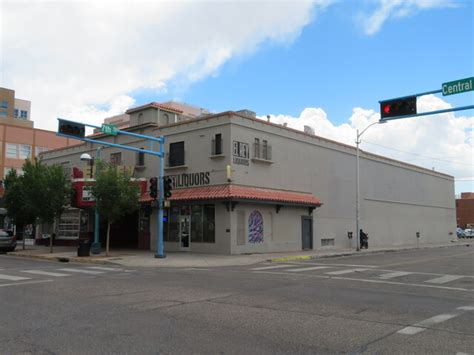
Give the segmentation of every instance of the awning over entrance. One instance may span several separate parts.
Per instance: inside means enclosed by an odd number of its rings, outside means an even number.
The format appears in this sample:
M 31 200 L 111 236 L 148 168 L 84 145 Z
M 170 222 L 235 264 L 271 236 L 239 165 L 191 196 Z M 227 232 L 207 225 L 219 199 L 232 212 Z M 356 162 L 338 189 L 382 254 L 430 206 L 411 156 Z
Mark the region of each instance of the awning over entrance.
M 217 185 L 192 188 L 176 189 L 172 191 L 171 201 L 197 201 L 210 200 L 233 201 L 248 201 L 272 203 L 276 204 L 289 205 L 313 207 L 318 207 L 322 205 L 319 199 L 310 193 L 293 192 L 282 190 L 269 189 L 227 184 L 223 185 Z M 149 196 L 142 196 L 141 201 L 146 202 Z

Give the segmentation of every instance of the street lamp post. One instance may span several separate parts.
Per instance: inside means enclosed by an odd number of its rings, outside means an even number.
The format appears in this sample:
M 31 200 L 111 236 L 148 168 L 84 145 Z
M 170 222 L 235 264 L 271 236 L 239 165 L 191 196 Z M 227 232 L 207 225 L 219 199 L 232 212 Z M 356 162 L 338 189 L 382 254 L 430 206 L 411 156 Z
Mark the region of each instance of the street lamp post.
M 359 178 L 360 172 L 359 164 L 360 158 L 360 149 L 359 151 L 360 138 L 367 130 L 367 129 L 376 124 L 386 123 L 388 121 L 378 121 L 371 124 L 359 133 L 359 129 L 357 129 L 356 146 L 356 235 L 356 250 L 360 252 L 360 234 L 359 230 L 360 220 L 360 204 L 359 200 L 360 192 L 360 176 Z
M 92 254 L 100 254 L 101 249 L 101 245 L 99 237 L 99 214 L 98 210 L 97 203 L 95 207 L 94 230 L 94 240 L 91 246 L 91 250 Z M 92 177 L 92 170 L 94 166 L 95 161 L 100 158 L 100 152 L 103 147 L 98 147 L 96 150 L 96 156 L 97 157 L 93 158 L 87 153 L 82 154 L 80 159 L 85 161 L 89 161 L 91 165 L 91 179 Z M 94 177 L 97 182 L 98 171 L 96 163 L 95 165 Z

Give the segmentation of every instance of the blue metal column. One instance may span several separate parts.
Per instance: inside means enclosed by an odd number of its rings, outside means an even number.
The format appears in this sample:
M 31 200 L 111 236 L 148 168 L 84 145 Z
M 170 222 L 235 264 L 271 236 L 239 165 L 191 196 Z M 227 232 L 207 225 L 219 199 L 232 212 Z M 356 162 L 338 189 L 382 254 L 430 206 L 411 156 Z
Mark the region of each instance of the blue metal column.
M 164 207 L 164 161 L 165 163 L 164 154 L 164 142 L 165 138 L 161 135 L 160 147 L 160 151 L 162 154 L 160 157 L 160 165 L 159 182 L 158 217 L 157 224 L 158 228 L 157 239 L 156 251 L 155 258 L 165 258 L 163 243 L 163 219 L 164 215 L 163 211 Z

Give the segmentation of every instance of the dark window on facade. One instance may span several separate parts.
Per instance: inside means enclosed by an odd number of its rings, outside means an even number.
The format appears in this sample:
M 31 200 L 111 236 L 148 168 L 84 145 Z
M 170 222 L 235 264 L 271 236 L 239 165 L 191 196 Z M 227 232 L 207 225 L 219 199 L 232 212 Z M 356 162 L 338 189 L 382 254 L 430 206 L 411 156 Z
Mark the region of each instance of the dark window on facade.
M 14 109 L 14 117 L 17 118 L 19 117 L 19 110 L 18 109 Z
M 4 100 L 3 99 L 0 103 L 0 108 L 4 108 L 7 109 L 8 107 L 8 101 Z
M 202 205 L 194 205 L 192 206 L 191 217 L 191 242 L 202 242 L 203 240 L 203 222 Z
M 137 154 L 137 164 L 135 165 L 140 166 L 144 166 L 145 164 L 145 153 L 140 152 L 138 153 Z M 143 147 L 139 149 L 144 149 Z
M 203 212 L 203 242 L 208 243 L 215 243 L 215 206 L 213 205 L 204 205 Z
M 260 142 L 259 138 L 255 138 L 254 143 L 254 157 L 256 158 L 260 158 Z
M 169 160 L 168 162 L 170 167 L 175 166 L 179 166 L 184 165 L 185 161 L 184 152 L 184 142 L 177 142 L 175 143 L 171 143 L 170 145 L 169 156 Z
M 28 117 L 28 112 L 23 110 L 21 110 L 20 117 L 20 118 L 25 119 L 29 118 Z
M 269 159 L 268 156 L 268 142 L 265 140 L 263 140 L 262 145 L 262 158 L 265 159 Z
M 117 152 L 119 153 L 112 153 L 110 156 L 110 161 L 111 165 L 115 165 L 116 166 L 121 164 L 121 152 Z
M 212 150 L 211 154 L 214 155 L 218 155 L 222 154 L 222 135 L 220 134 L 216 134 L 215 137 L 212 142 Z

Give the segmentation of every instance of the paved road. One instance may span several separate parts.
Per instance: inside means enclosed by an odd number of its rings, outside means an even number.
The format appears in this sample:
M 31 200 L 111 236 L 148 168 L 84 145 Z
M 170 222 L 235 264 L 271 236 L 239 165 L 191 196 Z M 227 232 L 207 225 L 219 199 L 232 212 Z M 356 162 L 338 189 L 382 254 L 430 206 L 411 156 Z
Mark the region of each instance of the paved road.
M 242 267 L 171 269 L 134 269 L 29 260 L 0 255 L 0 354 L 95 354 L 210 353 L 367 353 L 426 353 L 453 354 L 474 353 L 474 247 L 452 247 L 426 250 L 311 260 L 306 262 L 267 263 Z

